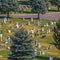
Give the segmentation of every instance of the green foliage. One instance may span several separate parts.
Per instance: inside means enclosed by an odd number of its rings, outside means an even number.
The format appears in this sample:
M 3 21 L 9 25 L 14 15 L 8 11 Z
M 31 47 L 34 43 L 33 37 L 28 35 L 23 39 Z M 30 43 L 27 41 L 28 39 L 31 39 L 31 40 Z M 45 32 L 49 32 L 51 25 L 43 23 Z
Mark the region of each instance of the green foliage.
M 32 11 L 35 12 L 44 14 L 42 13 L 46 13 L 47 8 L 46 10 L 46 4 L 44 0 L 31 0 L 32 7 Z
M 60 0 L 50 0 L 52 4 L 56 5 L 58 7 L 58 11 L 60 11 Z
M 32 40 L 29 36 L 27 31 L 23 28 L 21 28 L 21 29 L 16 31 L 13 37 L 11 37 L 12 40 L 11 53 L 8 59 L 12 60 L 16 60 L 14 59 L 19 60 L 19 59 L 22 60 L 32 60 L 33 57 L 35 57 L 34 52 L 34 50 L 32 46 Z
M 15 0 L 0 0 L 0 12 L 4 13 L 8 13 L 12 11 L 16 12 L 17 11 L 19 10 L 17 1 Z
M 54 38 L 56 47 L 59 49 L 60 49 L 60 21 L 56 24 L 56 28 L 54 30 L 55 34 L 54 32 Z
M 42 14 L 46 13 L 47 9 L 46 5 L 45 0 L 31 0 L 32 10 L 32 12 L 34 12 L 38 13 L 38 20 L 39 18 L 39 13 Z

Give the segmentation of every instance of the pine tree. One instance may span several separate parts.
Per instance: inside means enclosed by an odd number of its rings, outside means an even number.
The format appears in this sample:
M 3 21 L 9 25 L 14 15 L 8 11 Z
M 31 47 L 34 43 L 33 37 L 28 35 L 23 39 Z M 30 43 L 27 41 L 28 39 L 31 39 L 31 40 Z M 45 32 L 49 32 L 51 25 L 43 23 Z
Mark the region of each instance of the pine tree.
M 56 25 L 56 27 L 54 29 L 54 38 L 55 44 L 58 49 L 60 49 L 60 20 Z
M 11 37 L 12 41 L 11 49 L 10 50 L 11 52 L 9 56 L 8 60 L 32 60 L 33 57 L 35 57 L 33 45 L 32 47 L 32 40 L 29 36 L 28 32 L 23 28 L 21 28 L 21 29 L 16 31 L 13 37 Z
M 32 10 L 32 12 L 34 12 L 38 13 L 38 20 L 39 18 L 39 14 L 43 14 L 46 13 L 47 9 L 46 5 L 45 0 L 31 0 Z
M 8 18 L 9 16 L 9 12 L 13 12 L 11 11 L 15 12 L 19 10 L 19 8 L 18 4 L 16 0 L 0 0 L 0 12 L 6 13 Z

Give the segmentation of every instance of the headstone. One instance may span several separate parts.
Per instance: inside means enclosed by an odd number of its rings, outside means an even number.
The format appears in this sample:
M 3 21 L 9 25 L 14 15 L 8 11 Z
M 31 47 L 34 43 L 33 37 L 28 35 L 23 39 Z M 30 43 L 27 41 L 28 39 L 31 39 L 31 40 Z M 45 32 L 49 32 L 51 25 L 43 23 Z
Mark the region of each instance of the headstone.
M 53 23 L 56 24 L 56 22 Z
M 48 29 L 48 33 L 50 33 L 50 29 Z
M 40 36 L 40 29 L 37 30 L 39 31 L 37 31 L 39 36 Z
M 49 22 L 51 23 L 52 26 L 53 24 L 53 22 Z
M 49 49 L 52 49 L 52 45 L 49 45 Z
M 38 20 L 37 25 L 38 26 L 40 26 L 40 22 Z
M 31 22 L 33 22 L 33 18 L 31 18 Z
M 49 60 L 53 60 L 53 57 L 51 56 L 50 55 Z
M 28 21 L 28 25 L 30 25 L 30 21 Z
M 6 24 L 7 18 L 5 16 L 4 21 L 5 25 Z
M 47 28 L 48 27 L 48 23 L 46 23 Z
M 2 54 L 1 56 L 0 54 L 0 58 L 3 58 Z
M 2 41 L 3 35 L 1 32 L 0 37 L 1 42 Z
M 46 30 L 47 35 L 49 32 L 49 30 Z
M 26 18 L 23 18 L 23 22 L 25 19 Z
M 38 49 L 39 48 L 41 48 L 41 45 L 39 41 L 37 44 Z
M 19 28 L 18 22 L 16 22 L 16 27 Z
M 10 49 L 10 47 L 7 48 Z
M 10 36 L 7 37 L 8 42 L 12 41 L 11 40 Z
M 45 53 L 43 49 L 41 52 L 44 56 Z
M 8 33 L 11 33 L 11 30 L 8 30 Z
M 21 27 L 25 28 L 24 24 L 22 23 Z
M 43 26 L 46 27 L 46 25 Z
M 42 27 L 42 31 L 44 31 L 44 27 Z
M 31 30 L 31 33 L 34 34 L 34 30 Z

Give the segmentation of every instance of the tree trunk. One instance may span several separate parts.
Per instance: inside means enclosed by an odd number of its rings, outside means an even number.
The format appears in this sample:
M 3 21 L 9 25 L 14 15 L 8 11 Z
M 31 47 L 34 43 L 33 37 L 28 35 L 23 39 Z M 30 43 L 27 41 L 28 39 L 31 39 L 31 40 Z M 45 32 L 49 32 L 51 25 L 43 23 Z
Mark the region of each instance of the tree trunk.
M 7 11 L 7 21 L 9 17 L 9 11 Z
M 57 9 L 58 7 L 58 11 L 60 11 L 59 9 L 60 7 L 58 5 Z
M 38 13 L 38 19 L 40 19 L 40 13 Z

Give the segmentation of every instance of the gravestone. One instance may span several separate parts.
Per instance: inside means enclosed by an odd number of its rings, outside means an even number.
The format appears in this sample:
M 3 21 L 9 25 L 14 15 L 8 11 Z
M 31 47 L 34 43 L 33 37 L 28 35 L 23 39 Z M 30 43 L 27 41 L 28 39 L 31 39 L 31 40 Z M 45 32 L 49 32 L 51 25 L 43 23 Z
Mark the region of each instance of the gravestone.
M 49 30 L 46 30 L 47 35 L 49 32 Z
M 37 25 L 38 26 L 40 26 L 40 22 L 38 20 Z
M 22 22 L 21 27 L 25 28 L 24 24 Z
M 50 33 L 50 29 L 48 29 L 48 33 Z
M 48 23 L 46 23 L 47 28 L 48 27 Z
M 23 18 L 23 22 L 25 19 L 26 18 Z
M 42 50 L 41 53 L 43 56 L 45 54 L 44 50 Z
M 8 30 L 8 33 L 11 33 L 11 30 Z
M 16 27 L 19 28 L 18 22 L 16 22 Z
M 30 21 L 28 21 L 28 25 L 30 25 Z
M 42 27 L 42 31 L 44 31 L 44 27 Z
M 11 42 L 11 39 L 9 35 L 7 38 L 8 42 Z
M 53 57 L 51 56 L 50 55 L 49 60 L 53 60 Z
M 37 42 L 37 47 L 40 48 L 41 48 L 41 46 L 40 42 Z
M 33 18 L 31 18 L 31 22 L 33 22 Z
M 37 30 L 39 31 L 37 31 L 39 36 L 40 36 L 40 29 Z
M 2 41 L 3 38 L 3 34 L 1 32 L 0 34 L 0 40 Z
M 6 24 L 7 18 L 5 16 L 4 21 L 5 25 Z

